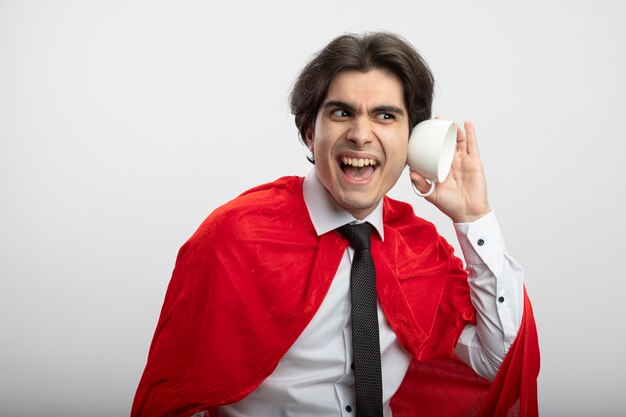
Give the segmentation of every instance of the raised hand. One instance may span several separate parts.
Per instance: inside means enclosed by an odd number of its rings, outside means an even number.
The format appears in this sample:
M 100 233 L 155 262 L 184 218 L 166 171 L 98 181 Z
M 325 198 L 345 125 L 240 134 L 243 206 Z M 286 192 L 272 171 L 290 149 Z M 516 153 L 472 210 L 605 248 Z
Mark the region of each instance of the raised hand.
M 465 121 L 463 129 L 457 125 L 457 148 L 449 175 L 443 183 L 437 184 L 434 192 L 425 199 L 433 204 L 457 223 L 475 221 L 490 212 L 487 195 L 486 179 L 480 157 L 474 128 L 471 122 Z M 424 178 L 412 170 L 409 175 L 414 184 L 424 194 L 430 187 Z

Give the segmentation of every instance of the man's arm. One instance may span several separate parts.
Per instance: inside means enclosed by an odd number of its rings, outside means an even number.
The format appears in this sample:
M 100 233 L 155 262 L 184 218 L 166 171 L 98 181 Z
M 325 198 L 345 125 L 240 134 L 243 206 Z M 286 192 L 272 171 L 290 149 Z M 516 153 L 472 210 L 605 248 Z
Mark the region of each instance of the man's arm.
M 459 223 L 454 225 L 466 262 L 472 302 L 477 312 L 477 324 L 467 326 L 462 333 L 454 353 L 480 375 L 490 380 L 494 378 L 509 348 L 516 337 L 523 316 L 523 270 L 511 257 L 507 252 L 495 213 L 491 213 L 473 223 Z
M 492 380 L 517 333 L 523 312 L 523 271 L 507 253 L 498 223 L 490 209 L 487 196 L 486 179 L 479 153 L 475 131 L 471 122 L 465 122 L 463 129 L 457 125 L 457 148 L 449 175 L 443 183 L 437 185 L 434 192 L 426 199 L 452 219 L 465 257 L 472 301 L 477 311 L 477 326 L 466 326 L 461 336 L 455 352 L 461 358 L 479 374 Z M 415 186 L 423 192 L 429 188 L 429 184 L 417 172 L 411 172 L 410 176 Z

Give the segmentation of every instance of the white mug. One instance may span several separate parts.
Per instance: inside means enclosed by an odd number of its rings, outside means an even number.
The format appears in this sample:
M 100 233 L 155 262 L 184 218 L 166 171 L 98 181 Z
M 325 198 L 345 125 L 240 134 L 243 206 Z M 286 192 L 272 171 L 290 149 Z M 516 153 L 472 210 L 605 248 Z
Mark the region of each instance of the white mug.
M 414 127 L 409 139 L 407 162 L 411 170 L 415 171 L 425 178 L 427 182 L 431 184 L 430 190 L 424 194 L 419 191 L 411 181 L 414 190 L 419 196 L 426 197 L 431 195 L 435 188 L 435 183 L 442 183 L 447 177 L 454 159 L 456 148 L 456 140 L 457 126 L 455 122 L 441 119 L 430 119 L 422 122 Z

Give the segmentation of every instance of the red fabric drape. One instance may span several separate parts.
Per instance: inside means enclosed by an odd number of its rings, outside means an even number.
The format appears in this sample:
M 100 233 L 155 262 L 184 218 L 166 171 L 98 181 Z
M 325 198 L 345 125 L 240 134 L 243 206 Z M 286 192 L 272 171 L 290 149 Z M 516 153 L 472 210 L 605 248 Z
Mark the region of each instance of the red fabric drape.
M 311 223 L 302 195 L 302 178 L 286 177 L 247 192 L 213 212 L 180 250 L 150 350 L 146 367 L 135 396 L 131 416 L 189 416 L 196 412 L 240 400 L 257 387 L 272 371 L 312 318 L 325 296 L 347 245 L 334 231 L 318 237 Z M 377 272 L 377 290 L 381 305 L 401 344 L 414 357 L 410 369 L 392 403 L 395 416 L 505 416 L 517 399 L 521 416 L 536 417 L 536 380 L 539 364 L 538 344 L 532 313 L 527 297 L 523 325 L 494 382 L 490 384 L 474 374 L 467 366 L 453 359 L 453 349 L 464 326 L 475 321 L 466 274 L 459 259 L 453 256 L 451 247 L 438 235 L 432 224 L 414 216 L 411 206 L 385 197 L 384 210 L 385 242 L 376 235 L 371 244 Z

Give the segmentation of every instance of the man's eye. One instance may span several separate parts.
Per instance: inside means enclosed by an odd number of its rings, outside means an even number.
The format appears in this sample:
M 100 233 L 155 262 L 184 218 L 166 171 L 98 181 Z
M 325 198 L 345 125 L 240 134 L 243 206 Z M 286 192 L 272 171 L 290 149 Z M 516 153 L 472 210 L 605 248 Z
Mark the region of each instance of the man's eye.
M 343 109 L 335 109 L 331 114 L 336 117 L 349 117 L 349 112 Z
M 377 117 L 380 120 L 392 120 L 396 117 L 393 114 L 389 113 L 379 113 Z

